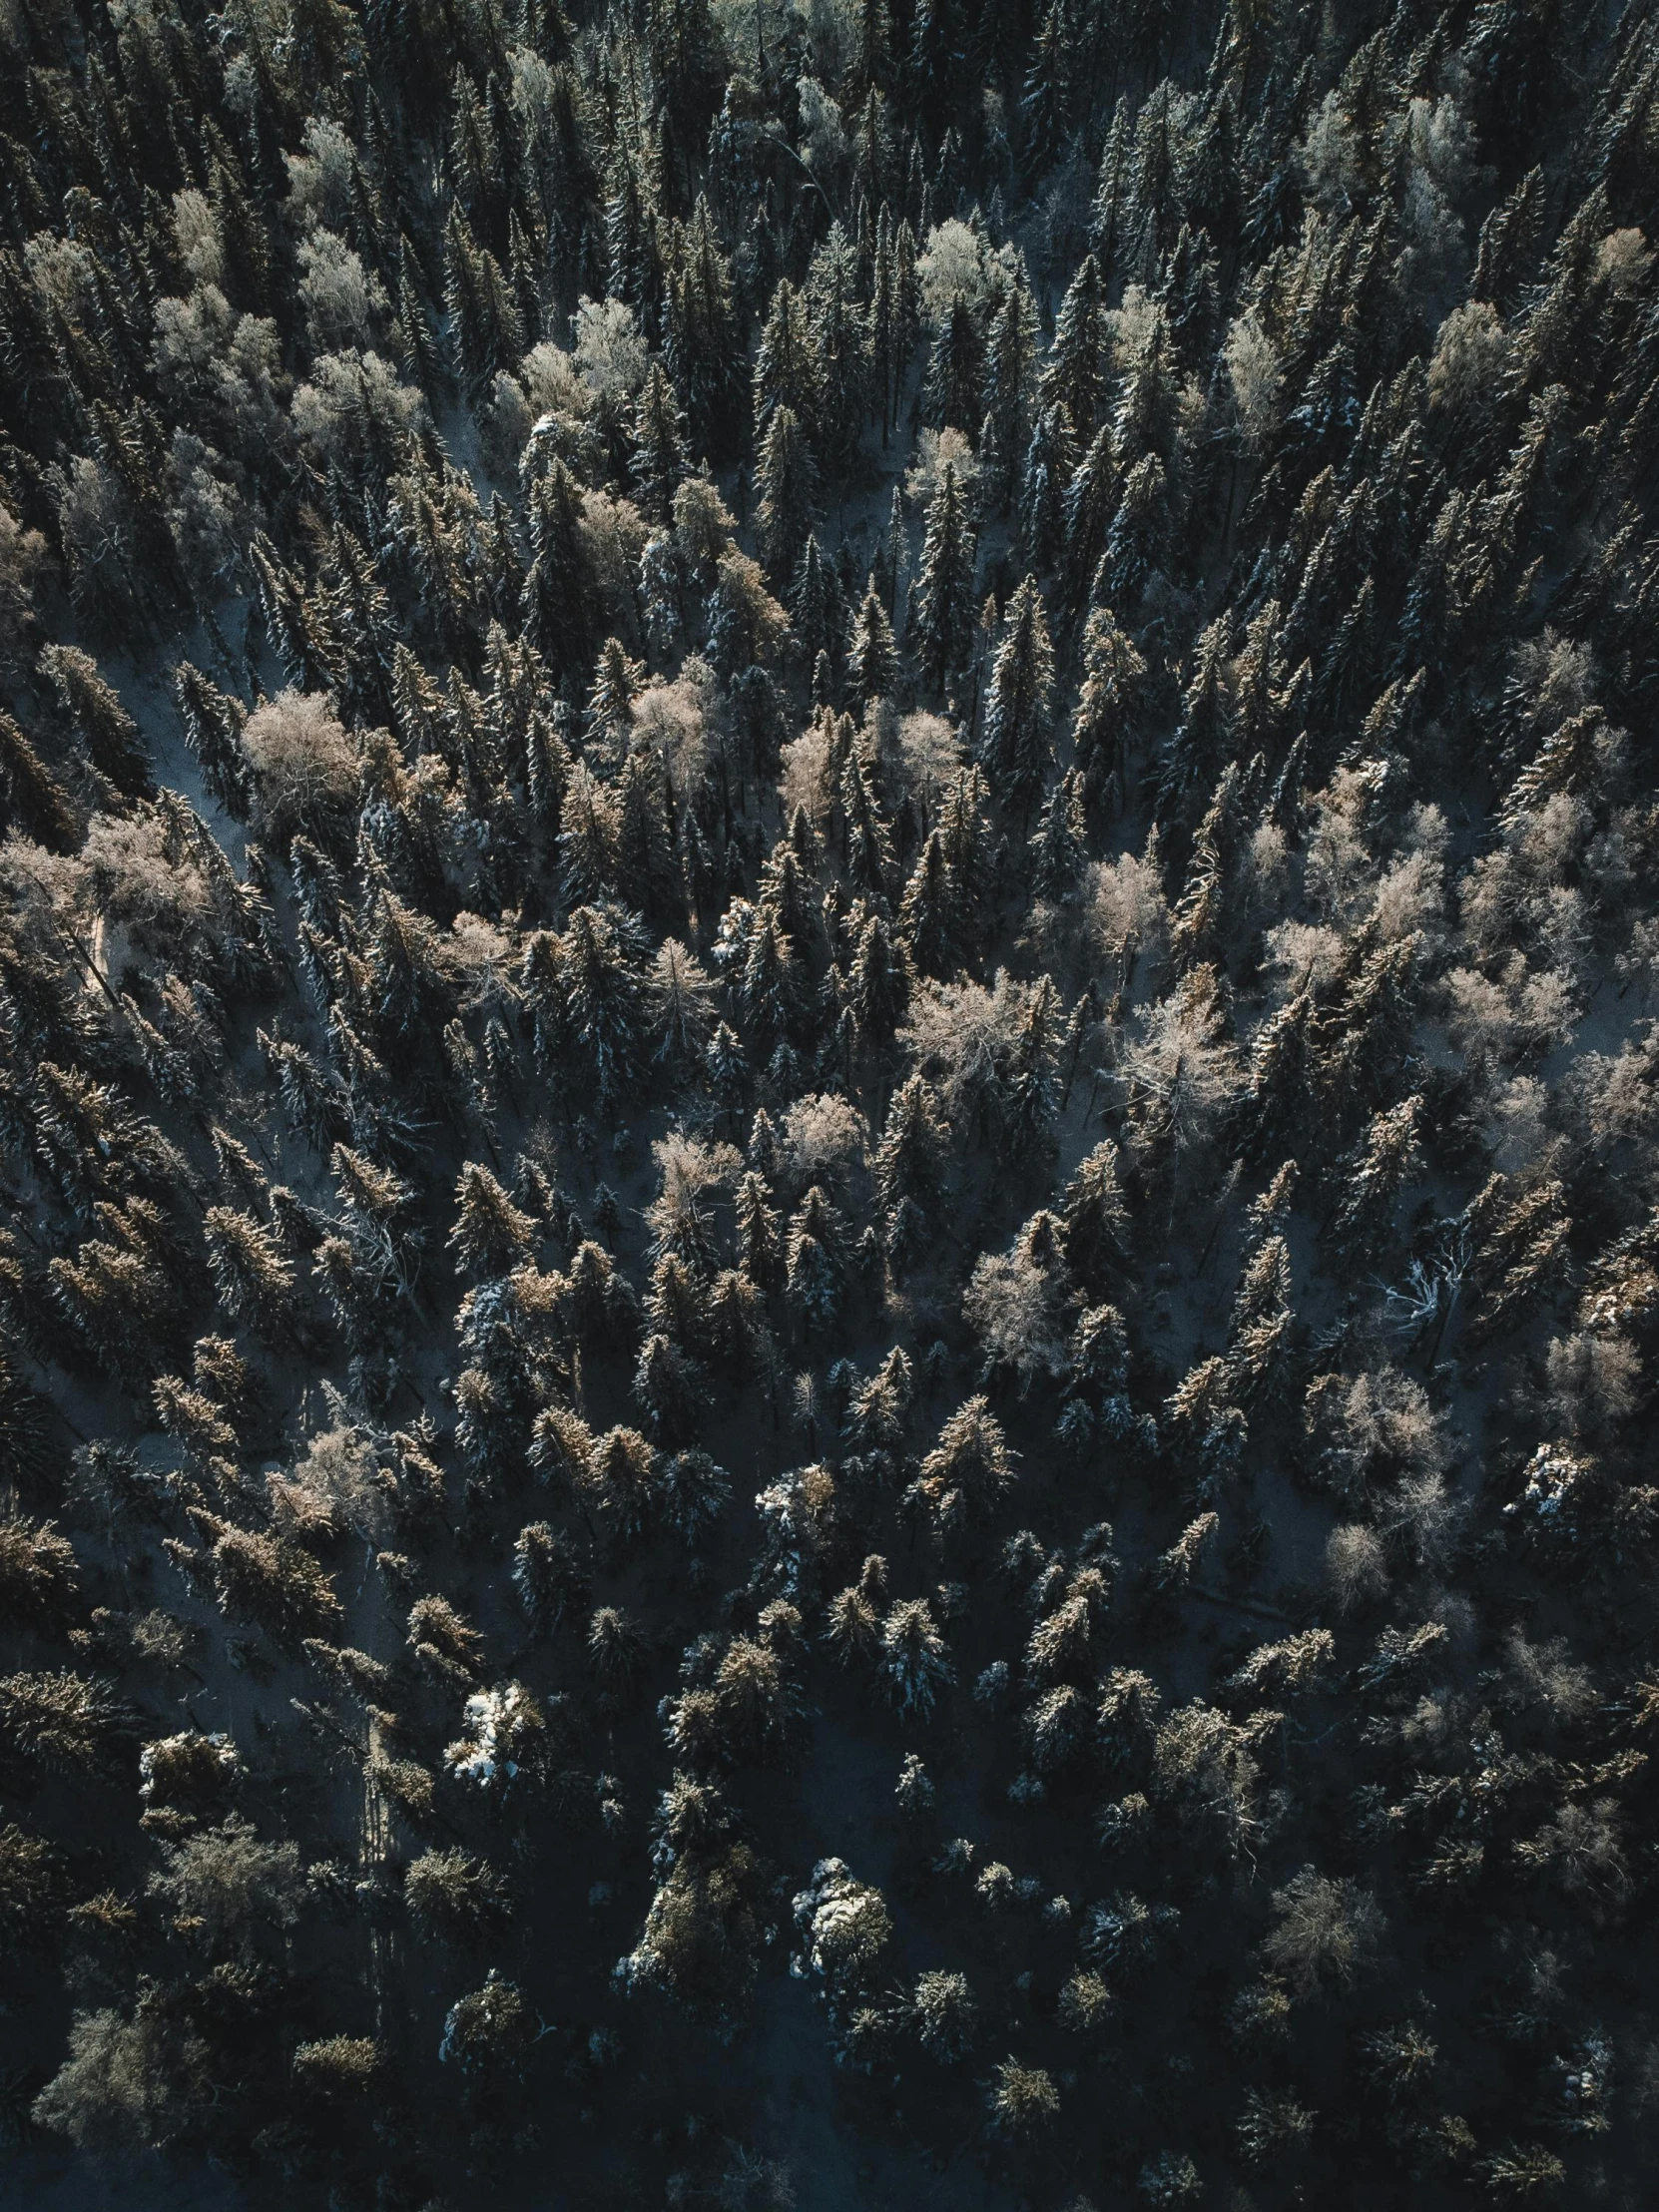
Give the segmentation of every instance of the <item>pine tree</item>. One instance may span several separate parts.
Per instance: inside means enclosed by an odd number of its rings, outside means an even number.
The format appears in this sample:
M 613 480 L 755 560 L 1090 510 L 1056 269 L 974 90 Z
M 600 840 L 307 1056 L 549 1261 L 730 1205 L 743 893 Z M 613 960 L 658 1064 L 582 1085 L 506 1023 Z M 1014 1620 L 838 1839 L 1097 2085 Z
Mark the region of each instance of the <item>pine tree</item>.
M 875 402 L 881 426 L 883 451 L 887 445 L 910 354 L 914 280 L 914 241 L 907 224 L 899 224 L 895 232 L 890 206 L 883 201 L 877 218 L 868 314 L 868 343 Z
M 908 987 L 902 956 L 894 947 L 883 919 L 873 913 L 864 925 L 848 980 L 850 1005 L 861 1034 L 869 1043 L 879 1047 L 889 1043 L 906 1007 Z
M 817 377 L 817 397 L 813 437 L 828 474 L 838 479 L 851 464 L 864 414 L 869 351 L 867 319 L 860 298 L 854 251 L 837 219 L 813 258 L 807 288 L 809 326 Z
M 988 784 L 983 770 L 977 764 L 961 772 L 946 802 L 938 824 L 953 899 L 953 924 L 957 941 L 970 951 L 977 944 L 990 898 L 991 857 Z
M 1103 427 L 1095 436 L 1066 488 L 1062 506 L 1063 528 L 1062 555 L 1067 592 L 1074 605 L 1081 605 L 1086 599 L 1118 507 L 1121 485 L 1116 439 L 1111 427 Z
M 1046 404 L 1040 412 L 1022 463 L 1019 494 L 1019 542 L 1022 556 L 1033 572 L 1049 570 L 1059 555 L 1063 535 L 1065 494 L 1074 474 L 1075 450 L 1067 409 L 1061 404 Z
M 148 756 L 137 726 L 89 654 L 74 647 L 48 643 L 41 651 L 40 668 L 53 686 L 63 712 L 96 769 L 127 798 L 152 798 L 156 789 Z
M 1231 737 L 1232 705 L 1230 685 L 1229 624 L 1224 615 L 1208 626 L 1196 642 L 1192 673 L 1186 689 L 1181 720 L 1171 740 L 1159 787 L 1159 819 L 1169 821 L 1195 788 L 1201 788 L 1226 755 Z
M 952 462 L 945 461 L 929 512 L 913 614 L 916 657 L 925 683 L 931 692 L 942 693 L 951 675 L 966 666 L 973 649 L 975 616 L 974 589 L 975 544 Z
M 1144 453 L 1125 477 L 1121 496 L 1091 588 L 1091 599 L 1129 613 L 1137 609 L 1153 576 L 1161 571 L 1167 556 L 1170 534 L 1166 471 L 1156 452 Z
M 1118 96 L 1101 156 L 1091 220 L 1090 247 L 1104 288 L 1110 286 L 1123 246 L 1131 231 L 1133 205 L 1132 118 L 1127 95 Z
M 607 181 L 603 216 L 607 265 L 606 295 L 642 310 L 654 305 L 661 284 L 657 246 L 658 218 L 651 159 L 653 144 L 646 133 L 633 143 L 619 133 L 614 144 Z
M 1083 259 L 1065 294 L 1056 321 L 1053 342 L 1043 378 L 1043 404 L 1063 406 L 1073 435 L 1080 441 L 1091 440 L 1100 424 L 1105 399 L 1107 362 L 1103 303 L 1099 268 L 1092 254 Z
M 763 560 L 774 579 L 782 580 L 792 576 L 812 526 L 817 470 L 803 425 L 792 408 L 782 403 L 773 410 L 760 451 L 756 479 L 759 498 L 756 513 L 757 537 Z
M 1054 162 L 1069 130 L 1077 33 L 1066 0 L 1050 0 L 1032 43 L 1020 101 L 1025 173 L 1031 183 L 1041 178 Z
M 856 0 L 851 52 L 844 87 L 848 100 L 869 102 L 884 97 L 891 83 L 891 16 L 886 0 Z
M 790 1301 L 808 1334 L 821 1332 L 832 1322 L 839 1309 L 844 1289 L 845 1225 L 838 1211 L 817 1184 L 809 1190 L 789 1226 L 786 1247 L 786 1287 Z
M 481 395 L 498 371 L 514 368 L 524 349 L 524 335 L 513 291 L 493 254 L 477 240 L 463 211 L 457 205 L 450 210 L 444 231 L 447 269 L 445 296 L 457 371 L 471 395 Z
M 1067 772 L 1045 800 L 1037 830 L 1028 842 L 1032 857 L 1032 889 L 1034 896 L 1057 903 L 1075 899 L 1081 890 L 1081 871 L 1087 848 L 1081 775 L 1075 769 Z
M 591 740 L 618 750 L 625 746 L 632 726 L 632 704 L 643 687 L 644 673 L 640 665 L 629 656 L 621 640 L 612 636 L 601 645 L 587 701 L 587 718 Z
M 683 925 L 685 919 L 674 803 L 660 761 L 651 753 L 636 750 L 626 759 L 618 786 L 617 877 L 622 896 L 656 928 Z
M 966 299 L 958 297 L 951 303 L 936 332 L 928 362 L 925 390 L 928 417 L 937 428 L 954 427 L 971 437 L 979 425 L 984 409 L 984 340 L 976 312 Z
M 633 1082 L 645 1027 L 644 987 L 632 951 L 624 944 L 611 917 L 593 906 L 583 906 L 574 911 L 561 949 L 568 1035 L 588 1066 L 602 1104 L 609 1107 L 626 1095 Z
M 1053 701 L 1054 661 L 1041 595 L 1034 578 L 1028 575 L 1016 590 L 1006 610 L 989 689 L 981 756 L 988 772 L 1010 803 L 1027 812 L 1042 784 L 1050 756 L 1050 721 Z
M 843 821 L 844 874 L 850 890 L 883 904 L 893 868 L 893 847 L 890 830 L 875 802 L 862 762 L 855 752 L 848 757 L 840 779 L 839 796 Z
M 273 1234 L 251 1216 L 223 1206 L 208 1208 L 203 1220 L 209 1263 L 221 1304 L 234 1321 L 245 1319 L 262 1335 L 288 1332 L 296 1297 L 293 1269 L 278 1251 Z
M 1036 311 L 1022 262 L 993 315 L 988 342 L 984 383 L 985 409 L 978 438 L 982 493 L 988 512 L 1005 513 L 1014 499 L 1030 439 L 1032 403 L 1035 389 Z
M 662 360 L 652 360 L 638 400 L 634 422 L 631 473 L 642 512 L 658 523 L 668 522 L 673 512 L 674 495 L 687 470 L 684 421 L 678 399 Z
M 894 1091 L 873 1166 L 877 1195 L 883 1210 L 890 1216 L 905 1201 L 924 1209 L 935 1206 L 942 1195 L 949 1156 L 950 1132 L 935 1093 L 920 1076 L 910 1076 Z
M 689 226 L 673 228 L 666 256 L 663 352 L 677 390 L 684 395 L 693 450 L 719 460 L 729 455 L 738 434 L 742 402 L 742 354 L 730 263 L 721 246 L 707 198 L 699 194 Z
M 224 693 L 188 661 L 181 661 L 175 671 L 175 694 L 187 743 L 202 769 L 204 782 L 211 796 L 239 821 L 246 820 L 252 799 L 251 776 L 239 742 L 247 712 L 235 698 Z
M 1087 814 L 1098 824 L 1128 803 L 1128 767 L 1149 735 L 1149 672 L 1144 658 L 1107 608 L 1092 608 L 1084 629 L 1082 674 L 1072 728 L 1074 759 L 1083 781 L 1083 797 Z
M 863 706 L 890 693 L 897 663 L 892 628 L 872 574 L 851 629 L 847 649 L 847 684 L 854 698 Z
M 580 490 L 563 461 L 556 459 L 531 488 L 529 522 L 531 564 L 524 583 L 522 613 L 525 639 L 542 655 L 555 675 L 585 674 L 592 664 L 588 562 L 581 536 L 582 508 Z
M 13 829 L 52 851 L 68 852 L 79 843 L 77 821 L 68 795 L 13 717 L 0 708 L 0 819 L 6 831 Z
M 809 664 L 816 664 L 821 655 L 829 655 L 832 664 L 839 655 L 846 632 L 846 617 L 834 568 L 825 560 L 816 533 L 809 531 L 795 575 L 790 602 L 793 631 Z
M 788 407 L 810 436 L 817 414 L 818 372 L 807 300 L 787 278 L 779 283 L 772 299 L 757 355 L 753 379 L 755 436 L 758 450 L 779 407 Z
M 1399 1195 L 1420 1167 L 1419 1123 L 1423 1101 L 1418 1095 L 1375 1117 L 1351 1165 L 1342 1202 L 1331 1224 L 1330 1237 L 1345 1255 L 1379 1264 L 1391 1227 Z
M 504 1276 L 531 1254 L 536 1229 L 532 1218 L 515 1205 L 497 1179 L 477 1162 L 464 1163 L 456 1187 L 456 1218 L 447 1242 L 464 1268 L 482 1280 Z

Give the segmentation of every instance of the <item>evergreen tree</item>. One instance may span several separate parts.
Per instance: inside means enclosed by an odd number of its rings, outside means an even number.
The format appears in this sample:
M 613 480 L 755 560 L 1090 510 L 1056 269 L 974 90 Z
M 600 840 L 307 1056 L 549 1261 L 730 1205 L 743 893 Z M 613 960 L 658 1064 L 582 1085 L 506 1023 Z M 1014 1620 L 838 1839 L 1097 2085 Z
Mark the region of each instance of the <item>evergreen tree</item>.
M 1045 405 L 1039 415 L 1024 457 L 1019 489 L 1019 542 L 1023 556 L 1033 572 L 1051 568 L 1060 553 L 1063 535 L 1065 494 L 1074 474 L 1074 445 L 1067 411 L 1061 404 Z
M 865 412 L 866 376 L 869 356 L 867 317 L 861 302 L 855 254 L 839 221 L 834 221 L 813 260 L 807 289 L 809 328 L 816 375 L 815 445 L 830 475 L 838 478 L 850 467 Z
M 988 692 L 982 754 L 987 771 L 1012 805 L 1028 811 L 1044 780 L 1051 749 L 1050 722 L 1053 701 L 1054 659 L 1041 595 L 1033 577 L 1027 576 L 1016 590 L 1006 610 Z
M 1128 804 L 1128 764 L 1138 755 L 1149 734 L 1149 673 L 1145 659 L 1107 608 L 1092 608 L 1084 629 L 1082 674 L 1072 728 L 1074 759 L 1083 780 L 1083 798 L 1088 815 L 1097 822 Z
M 816 663 L 822 654 L 837 658 L 846 632 L 846 617 L 834 568 L 825 560 L 816 533 L 809 531 L 795 575 L 790 604 L 793 631 L 809 663 Z
M 175 694 L 187 743 L 202 769 L 204 782 L 211 796 L 238 820 L 246 820 L 252 798 L 251 778 L 239 741 L 246 714 L 239 701 L 224 693 L 188 661 L 180 661 L 175 672 Z
M 676 390 L 684 395 L 693 450 L 717 460 L 728 457 L 737 438 L 742 406 L 742 355 L 730 261 L 723 250 L 707 197 L 699 194 L 688 226 L 674 227 L 666 255 L 663 350 Z
M 975 310 L 964 297 L 954 299 L 938 326 L 928 360 L 926 380 L 927 415 L 936 427 L 955 427 L 971 437 L 979 425 L 984 409 L 984 340 Z
M 531 486 L 529 520 L 531 562 L 523 587 L 522 615 L 525 639 L 541 654 L 554 674 L 569 675 L 592 666 L 588 561 L 581 534 L 582 508 L 579 488 L 563 461 L 555 458 L 547 472 Z
M 898 919 L 899 933 L 918 972 L 941 979 L 950 976 L 956 965 L 958 895 L 951 876 L 940 830 L 930 831 L 904 893 Z
M 1050 0 L 1031 47 L 1020 103 L 1025 170 L 1029 180 L 1037 180 L 1051 167 L 1065 141 L 1070 124 L 1076 32 L 1066 0 Z
M 1099 268 L 1091 254 L 1081 262 L 1062 301 L 1056 321 L 1053 342 L 1043 376 L 1043 404 L 1063 406 L 1073 435 L 1080 440 L 1091 440 L 1099 426 L 1105 402 L 1107 368 L 1104 311 Z
M 756 480 L 759 497 L 756 513 L 757 539 L 767 568 L 776 580 L 791 577 L 811 531 L 817 471 L 803 426 L 792 408 L 782 403 L 772 413 L 760 451 Z
M 984 501 L 989 512 L 1005 513 L 1014 499 L 1030 440 L 1032 406 L 1035 388 L 1036 311 L 1022 262 L 991 320 L 984 378 L 985 410 L 979 433 L 979 458 Z
M 935 693 L 943 691 L 950 676 L 966 665 L 972 652 L 975 620 L 974 585 L 975 546 L 952 463 L 946 460 L 929 510 L 913 618 L 916 657 L 926 686 Z
M 662 361 L 653 359 L 640 394 L 634 422 L 631 472 L 642 512 L 658 523 L 669 521 L 673 512 L 674 495 L 687 470 L 684 422 L 679 402 Z
M 62 712 L 95 768 L 124 796 L 137 799 L 153 797 L 156 789 L 149 759 L 136 724 L 89 654 L 73 647 L 49 644 L 42 649 L 39 666 L 55 690 Z
M 1028 844 L 1032 854 L 1032 888 L 1034 895 L 1057 903 L 1073 899 L 1079 894 L 1082 863 L 1086 853 L 1086 824 L 1083 806 L 1081 774 L 1075 770 L 1068 771 L 1044 802 L 1038 829 Z
M 774 293 L 758 351 L 753 375 L 754 421 L 757 451 L 764 441 L 774 415 L 780 407 L 790 409 L 809 436 L 816 419 L 819 375 L 808 306 L 805 296 L 785 278 Z
M 851 629 L 847 650 L 847 684 L 853 696 L 863 705 L 891 691 L 896 663 L 892 626 L 872 574 Z
M 524 333 L 513 291 L 493 254 L 479 243 L 461 207 L 451 208 L 444 232 L 447 268 L 445 297 L 457 372 L 471 394 L 480 396 L 497 372 L 513 368 L 524 350 Z
M 566 1031 L 594 1081 L 600 1102 L 608 1107 L 625 1096 L 633 1083 L 645 1027 L 644 988 L 634 957 L 611 918 L 599 908 L 584 905 L 573 912 L 561 949 Z
M 1162 570 L 1168 551 L 1170 532 L 1166 470 L 1155 452 L 1144 453 L 1124 479 L 1122 493 L 1091 588 L 1091 598 L 1128 613 L 1137 610 L 1150 582 Z

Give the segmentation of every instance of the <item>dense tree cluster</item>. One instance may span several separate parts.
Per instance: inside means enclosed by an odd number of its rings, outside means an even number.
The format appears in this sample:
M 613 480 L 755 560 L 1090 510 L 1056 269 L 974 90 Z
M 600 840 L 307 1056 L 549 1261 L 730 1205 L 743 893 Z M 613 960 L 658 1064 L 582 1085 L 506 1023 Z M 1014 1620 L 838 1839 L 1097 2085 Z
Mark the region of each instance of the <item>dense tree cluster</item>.
M 1652 2012 L 1659 1488 L 1644 1444 L 1659 1321 L 1659 826 L 1649 775 L 1659 691 L 1659 21 L 1638 4 L 1035 0 L 588 0 L 25 2 L 0 17 L 0 2143 L 211 2157 L 249 2201 L 413 2208 L 559 2184 L 573 2202 L 767 2209 L 898 2190 L 1067 2207 L 1644 2201 L 1640 2134 L 1659 2094 Z M 829 2126 L 780 2136 L 777 2049 Z

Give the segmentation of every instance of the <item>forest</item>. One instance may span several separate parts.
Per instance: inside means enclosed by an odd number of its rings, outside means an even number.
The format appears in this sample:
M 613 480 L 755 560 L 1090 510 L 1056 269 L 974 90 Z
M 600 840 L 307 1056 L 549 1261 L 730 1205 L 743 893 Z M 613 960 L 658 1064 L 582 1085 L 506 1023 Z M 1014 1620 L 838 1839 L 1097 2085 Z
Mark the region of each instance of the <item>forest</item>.
M 0 2200 L 336 2212 L 1090 2212 L 1650 2205 L 1659 2107 L 1659 1472 L 1645 1443 L 1659 1376 L 1659 9 L 1637 0 L 0 0 Z

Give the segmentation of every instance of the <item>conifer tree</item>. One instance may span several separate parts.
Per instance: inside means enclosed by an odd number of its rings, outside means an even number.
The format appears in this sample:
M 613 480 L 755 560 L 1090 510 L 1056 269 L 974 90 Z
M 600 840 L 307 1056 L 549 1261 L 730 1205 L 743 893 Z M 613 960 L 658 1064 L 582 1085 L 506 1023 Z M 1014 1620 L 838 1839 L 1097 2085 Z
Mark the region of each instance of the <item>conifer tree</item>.
M 556 457 L 546 473 L 531 486 L 529 513 L 531 563 L 524 582 L 522 612 L 525 639 L 541 654 L 554 674 L 568 675 L 591 667 L 588 565 L 580 533 L 582 514 L 580 491 L 564 462 Z
M 913 620 L 916 658 L 926 686 L 935 693 L 943 691 L 950 676 L 967 664 L 972 651 L 975 617 L 974 588 L 975 542 L 964 512 L 964 503 L 952 462 L 945 461 L 930 509 L 915 595 Z
M 1014 499 L 1030 440 L 1032 407 L 1035 389 L 1036 310 L 1022 262 L 991 320 L 987 349 L 984 384 L 985 409 L 979 433 L 979 461 L 985 506 L 990 513 L 1005 513 Z
M 150 763 L 136 724 L 123 706 L 117 692 L 104 680 L 91 656 L 75 647 L 49 644 L 42 649 L 39 666 L 56 693 L 63 712 L 95 768 L 123 795 L 130 798 L 152 798 L 156 791 Z
M 1049 570 L 1059 555 L 1063 536 L 1065 495 L 1074 473 L 1074 442 L 1065 406 L 1046 403 L 1040 411 L 1023 459 L 1019 489 L 1019 541 L 1022 555 L 1033 572 Z
M 890 692 L 896 667 L 896 656 L 891 623 L 872 574 L 862 602 L 853 621 L 847 647 L 847 685 L 853 697 L 863 705 Z
M 68 795 L 17 722 L 0 709 L 0 801 L 5 811 L 5 829 L 15 829 L 50 850 L 66 852 L 78 841 L 76 818 Z
M 723 249 L 707 197 L 699 193 L 689 224 L 682 230 L 676 225 L 666 257 L 663 348 L 676 390 L 685 397 L 692 451 L 719 461 L 728 455 L 737 434 L 743 398 L 741 345 L 730 262 Z
M 759 456 L 755 486 L 759 495 L 756 513 L 757 538 L 766 567 L 775 580 L 782 581 L 792 577 L 812 526 L 817 470 L 802 422 L 788 404 L 781 404 L 772 411 Z
M 1067 772 L 1049 794 L 1043 806 L 1038 828 L 1028 843 L 1032 856 L 1032 890 L 1037 897 L 1060 903 L 1077 897 L 1079 891 L 1082 865 L 1086 852 L 1086 821 L 1083 807 L 1081 774 L 1074 769 Z
M 461 207 L 451 207 L 444 234 L 447 266 L 445 296 L 457 372 L 472 395 L 482 394 L 498 371 L 512 369 L 524 350 L 524 332 L 512 288 L 493 254 L 478 241 Z
M 955 427 L 970 436 L 977 430 L 984 410 L 984 340 L 976 311 L 964 297 L 953 299 L 937 328 L 928 360 L 925 391 L 928 416 L 937 428 Z
M 810 437 L 816 417 L 818 372 L 807 300 L 786 277 L 775 290 L 758 350 L 753 377 L 754 426 L 758 451 L 778 408 L 787 406 Z
M 795 575 L 790 602 L 792 626 L 805 658 L 815 665 L 820 655 L 829 654 L 832 664 L 839 656 L 847 629 L 836 571 L 824 557 L 816 532 L 809 531 Z
M 850 465 L 865 412 L 866 375 L 869 356 L 867 316 L 860 298 L 855 253 L 839 220 L 835 220 L 813 259 L 807 289 L 809 327 L 817 378 L 813 441 L 830 476 L 839 478 Z
M 246 714 L 239 701 L 221 691 L 188 661 L 181 661 L 175 672 L 175 694 L 188 745 L 202 768 L 204 781 L 211 796 L 238 820 L 246 820 L 252 797 L 249 772 L 239 741 Z
M 959 902 L 940 830 L 935 828 L 928 835 L 904 893 L 898 917 L 898 930 L 916 969 L 922 974 L 943 979 L 953 973 L 957 958 L 957 909 Z
M 1107 608 L 1094 608 L 1084 627 L 1082 673 L 1072 728 L 1074 758 L 1082 779 L 1085 808 L 1096 823 L 1125 806 L 1128 798 L 1127 764 L 1137 756 L 1148 735 L 1149 673 L 1143 656 Z
M 1012 804 L 1028 812 L 1044 780 L 1051 749 L 1050 722 L 1053 701 L 1054 657 L 1041 596 L 1034 578 L 1028 575 L 1016 590 L 1006 609 L 987 698 L 982 757 L 987 771 Z
M 1081 442 L 1091 440 L 1099 427 L 1105 403 L 1107 366 L 1100 270 L 1091 253 L 1082 260 L 1066 291 L 1055 324 L 1054 338 L 1043 376 L 1043 403 L 1063 406 L 1072 434 Z
M 684 423 L 679 401 L 662 361 L 653 359 L 639 397 L 633 429 L 633 452 L 631 471 L 642 512 L 655 522 L 665 522 L 672 516 L 674 495 L 687 470 Z

